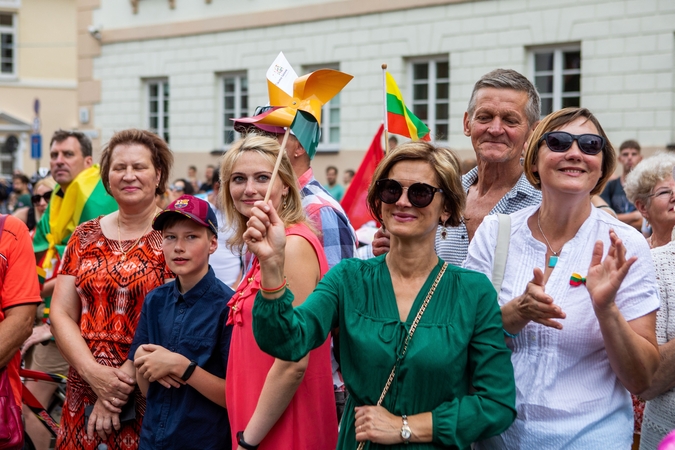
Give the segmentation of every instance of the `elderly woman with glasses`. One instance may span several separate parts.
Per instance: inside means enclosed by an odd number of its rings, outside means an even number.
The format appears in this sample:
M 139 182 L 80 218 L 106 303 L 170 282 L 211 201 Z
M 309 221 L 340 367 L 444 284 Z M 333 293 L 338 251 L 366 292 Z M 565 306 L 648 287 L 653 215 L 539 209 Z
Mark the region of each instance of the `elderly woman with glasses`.
M 542 192 L 542 203 L 510 215 L 510 233 L 499 234 L 499 218 L 488 216 L 478 230 L 470 245 L 465 267 L 492 274 L 496 242 L 506 239 L 508 244 L 503 282 L 499 295 L 506 338 L 511 348 L 517 388 L 517 419 L 504 434 L 478 444 L 479 449 L 552 448 L 581 449 L 597 448 L 628 449 L 632 444 L 633 414 L 629 392 L 640 393 L 648 388 L 659 362 L 654 327 L 659 302 L 653 266 L 645 240 L 635 229 L 591 206 L 591 196 L 600 192 L 615 169 L 615 153 L 600 124 L 592 113 L 584 108 L 567 108 L 548 115 L 536 128 L 526 151 L 524 169 L 529 181 Z
M 299 360 L 312 349 L 322 344 L 332 328 L 340 326 L 340 359 L 345 384 L 350 393 L 340 431 L 337 449 L 356 449 L 368 442 L 368 449 L 414 449 L 469 448 L 472 442 L 498 434 L 508 427 L 514 419 L 514 387 L 508 350 L 503 339 L 501 318 L 493 289 L 486 276 L 446 264 L 433 253 L 437 225 L 458 226 L 466 198 L 460 180 L 460 163 L 451 151 L 422 142 L 399 145 L 378 166 L 368 193 L 370 210 L 391 234 L 390 252 L 371 260 L 345 259 L 328 273 L 300 307 L 292 308 L 294 286 L 285 283 L 285 238 L 283 225 L 272 206 L 256 202 L 244 238 L 248 247 L 259 259 L 262 273 L 261 290 L 256 299 L 253 328 L 257 342 L 264 351 L 284 360 Z
M 661 299 L 661 307 L 657 314 L 656 332 L 661 358 L 661 363 L 654 377 L 651 387 L 640 396 L 648 400 L 646 408 L 644 402 L 640 403 L 644 410 L 644 419 L 641 415 L 641 432 L 640 449 L 655 448 L 668 431 L 675 428 L 675 417 L 672 412 L 675 405 L 675 377 L 672 372 L 675 362 L 674 344 L 675 336 L 675 313 L 671 314 L 675 308 L 674 300 L 675 274 L 672 263 L 675 248 L 671 238 L 675 221 L 675 182 L 673 178 L 673 169 L 675 165 L 675 156 L 668 153 L 660 153 L 644 160 L 627 176 L 625 188 L 628 199 L 632 202 L 651 226 L 652 234 L 647 241 L 651 247 Z
M 646 159 L 639 163 L 627 176 L 624 188 L 628 199 L 651 227 L 652 233 L 647 240 L 651 248 L 655 249 L 669 243 L 675 222 L 675 199 L 673 192 L 675 185 L 672 172 L 675 165 L 675 156 L 668 153 L 661 153 Z M 643 421 L 643 414 L 645 407 L 645 401 L 633 395 L 635 418 L 635 442 L 639 442 Z M 657 314 L 657 325 L 659 320 L 658 316 L 663 313 L 663 310 Z M 659 264 L 655 259 L 655 264 Z
M 637 165 L 626 178 L 626 184 L 624 188 L 628 199 L 633 203 L 650 225 L 652 229 L 652 234 L 648 240 L 651 248 L 657 248 L 670 242 L 673 229 L 675 225 L 675 184 L 673 177 L 673 167 L 675 167 L 675 155 L 668 153 L 660 153 L 644 160 Z

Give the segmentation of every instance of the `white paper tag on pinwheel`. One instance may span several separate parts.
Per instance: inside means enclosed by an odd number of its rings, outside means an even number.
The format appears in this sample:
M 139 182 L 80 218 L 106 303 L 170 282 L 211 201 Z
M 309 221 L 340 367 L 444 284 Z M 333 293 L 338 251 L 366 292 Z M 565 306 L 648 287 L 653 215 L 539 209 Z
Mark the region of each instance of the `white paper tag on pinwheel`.
M 266 76 L 269 81 L 280 88 L 290 96 L 293 97 L 293 83 L 299 77 L 288 61 L 281 51 L 268 70 Z

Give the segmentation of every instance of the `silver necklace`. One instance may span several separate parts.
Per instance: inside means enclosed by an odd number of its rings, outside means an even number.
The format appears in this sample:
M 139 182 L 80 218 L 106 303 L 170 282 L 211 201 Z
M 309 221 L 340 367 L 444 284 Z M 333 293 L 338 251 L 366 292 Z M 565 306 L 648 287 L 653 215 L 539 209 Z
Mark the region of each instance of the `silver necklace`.
M 134 244 L 126 251 L 123 249 L 121 235 L 120 218 L 118 213 L 117 221 L 118 233 L 118 249 L 122 254 L 121 259 L 120 257 L 121 262 L 125 262 L 127 258 L 127 253 L 135 248 L 139 243 L 148 230 L 152 222 L 151 222 L 141 234 Z
M 540 224 L 540 213 L 538 210 L 537 215 L 537 221 L 538 227 L 547 245 L 549 250 L 552 252 L 552 256 L 549 257 L 547 266 L 550 268 L 554 268 L 557 264 L 562 247 L 557 252 L 553 250 L 551 246 L 549 241 L 545 235 Z

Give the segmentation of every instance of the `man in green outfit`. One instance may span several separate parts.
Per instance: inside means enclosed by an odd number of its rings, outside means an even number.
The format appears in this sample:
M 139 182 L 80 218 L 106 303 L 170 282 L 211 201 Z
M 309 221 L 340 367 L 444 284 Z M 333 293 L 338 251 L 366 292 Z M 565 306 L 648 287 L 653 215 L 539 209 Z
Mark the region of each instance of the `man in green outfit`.
M 330 166 L 326 168 L 326 173 L 327 185 L 324 185 L 324 187 L 331 195 L 337 202 L 341 201 L 344 194 L 345 190 L 343 186 L 337 183 L 338 169 L 334 166 Z

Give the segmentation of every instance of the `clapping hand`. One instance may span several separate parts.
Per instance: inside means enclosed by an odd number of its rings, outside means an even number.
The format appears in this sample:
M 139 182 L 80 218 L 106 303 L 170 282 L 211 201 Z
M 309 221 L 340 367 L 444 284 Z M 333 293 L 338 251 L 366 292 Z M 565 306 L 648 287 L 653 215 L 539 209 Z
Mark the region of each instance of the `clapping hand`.
M 517 313 L 523 319 L 541 324 L 550 327 L 558 329 L 562 329 L 562 324 L 552 319 L 564 319 L 566 315 L 559 306 L 555 305 L 552 297 L 545 293 L 545 289 L 544 274 L 541 269 L 535 268 L 533 272 L 533 279 L 528 283 L 524 293 L 520 296 L 514 299 Z
M 626 250 L 621 240 L 616 234 L 613 229 L 609 233 L 611 244 L 607 255 L 603 261 L 602 258 L 604 245 L 602 241 L 597 241 L 595 244 L 591 261 L 586 279 L 586 286 L 591 298 L 596 314 L 607 309 L 614 305 L 615 295 L 633 263 L 638 259 L 635 255 L 626 261 Z

